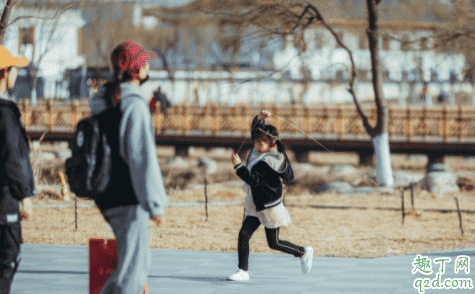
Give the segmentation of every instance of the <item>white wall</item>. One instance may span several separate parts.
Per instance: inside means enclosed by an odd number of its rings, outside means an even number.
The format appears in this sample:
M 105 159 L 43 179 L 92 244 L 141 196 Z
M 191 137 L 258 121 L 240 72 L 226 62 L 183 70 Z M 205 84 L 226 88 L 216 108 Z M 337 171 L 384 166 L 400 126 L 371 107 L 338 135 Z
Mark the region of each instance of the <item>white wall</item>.
M 303 85 L 290 81 L 279 80 L 277 75 L 275 81 L 268 81 L 240 83 L 237 79 L 256 78 L 256 72 L 241 72 L 234 76 L 234 82 L 224 80 L 230 77 L 229 73 L 215 72 L 195 72 L 188 75 L 184 72 L 177 72 L 177 76 L 183 79 L 172 83 L 168 80 L 156 80 L 166 77 L 166 72 L 151 71 L 151 80 L 142 86 L 147 96 L 152 94 L 159 85 L 173 104 L 189 102 L 193 104 L 197 92 L 199 105 L 203 106 L 207 103 L 219 103 L 223 105 L 247 104 L 256 105 L 262 103 L 277 104 L 281 105 L 290 103 L 293 96 L 298 102 L 302 99 L 305 105 L 315 105 L 325 103 L 332 104 L 346 102 L 352 102 L 352 98 L 347 89 L 349 83 L 329 83 L 317 81 L 309 83 L 307 92 L 303 92 Z M 410 83 L 386 83 L 382 85 L 383 94 L 386 99 L 397 99 L 402 96 L 407 99 L 410 94 Z M 446 92 L 451 89 L 457 93 L 463 92 L 472 93 L 472 88 L 468 82 L 452 88 L 449 83 L 436 84 L 430 83 L 428 89 L 429 94 L 433 96 L 438 95 L 443 88 Z M 374 95 L 372 82 L 358 82 L 355 88 L 357 96 L 360 100 L 373 99 Z M 422 83 L 415 83 L 414 88 L 414 98 L 418 97 L 422 89 Z M 203 77 L 203 81 L 186 81 L 187 76 Z M 208 78 L 213 78 L 219 80 L 205 80 Z
M 14 56 L 22 55 L 28 58 L 32 62 L 38 63 L 40 56 L 44 55 L 39 65 L 39 76 L 45 78 L 45 86 L 44 93 L 46 98 L 52 98 L 55 94 L 56 81 L 61 80 L 65 69 L 72 68 L 76 68 L 81 65 L 84 61 L 83 57 L 78 56 L 78 29 L 85 24 L 79 11 L 69 11 L 61 15 L 58 21 L 59 25 L 53 35 L 51 33 L 54 27 L 54 19 L 49 19 L 45 20 L 32 18 L 23 19 L 9 26 L 6 37 L 5 46 Z M 25 28 L 35 26 L 35 42 L 36 46 L 35 59 L 32 61 L 33 49 L 32 45 L 22 45 L 19 49 L 19 28 Z M 12 11 L 12 19 L 17 16 L 34 15 L 45 17 L 50 17 L 55 13 L 52 11 L 31 11 L 24 9 L 20 9 Z M 67 98 L 68 92 L 63 88 L 63 92 L 58 94 Z M 51 36 L 51 42 L 47 41 Z

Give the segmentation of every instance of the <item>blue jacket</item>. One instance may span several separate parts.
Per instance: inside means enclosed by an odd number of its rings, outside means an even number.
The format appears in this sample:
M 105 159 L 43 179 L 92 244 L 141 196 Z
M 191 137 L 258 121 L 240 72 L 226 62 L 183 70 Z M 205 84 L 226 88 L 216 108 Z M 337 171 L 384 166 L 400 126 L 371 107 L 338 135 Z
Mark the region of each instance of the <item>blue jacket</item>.
M 142 92 L 141 87 L 128 83 L 121 83 L 121 99 L 120 108 L 122 115 L 119 127 L 119 141 L 120 155 L 127 164 L 129 168 L 132 185 L 139 204 L 153 216 L 164 215 L 168 202 L 168 197 L 166 193 L 158 161 L 155 140 L 155 133 L 148 103 Z M 96 114 L 101 112 L 108 107 L 104 98 L 105 88 L 103 87 L 89 101 L 92 114 Z

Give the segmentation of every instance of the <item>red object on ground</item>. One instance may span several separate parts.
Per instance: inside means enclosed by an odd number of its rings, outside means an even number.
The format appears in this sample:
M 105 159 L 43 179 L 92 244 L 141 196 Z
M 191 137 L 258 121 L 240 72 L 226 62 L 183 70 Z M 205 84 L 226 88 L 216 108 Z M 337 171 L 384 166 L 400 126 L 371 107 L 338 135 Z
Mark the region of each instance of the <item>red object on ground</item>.
M 21 215 L 22 219 L 24 219 L 28 218 L 28 214 L 24 212 L 22 212 Z
M 90 294 L 98 294 L 115 268 L 117 267 L 117 245 L 115 239 L 108 239 L 106 244 L 104 243 L 104 239 L 98 239 L 90 238 L 89 241 L 89 274 Z
M 89 274 L 90 294 L 97 294 L 99 293 L 109 277 L 117 266 L 117 245 L 115 239 L 108 239 L 106 244 L 104 243 L 104 239 L 89 238 Z M 143 294 L 147 294 L 147 289 L 145 286 Z

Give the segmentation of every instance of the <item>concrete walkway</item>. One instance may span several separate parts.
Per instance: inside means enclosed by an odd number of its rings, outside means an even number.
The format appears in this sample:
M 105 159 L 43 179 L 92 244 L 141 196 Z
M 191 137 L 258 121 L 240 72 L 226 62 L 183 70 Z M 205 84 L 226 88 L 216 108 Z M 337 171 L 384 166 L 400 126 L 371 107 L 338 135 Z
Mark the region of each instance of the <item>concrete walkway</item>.
M 152 269 L 149 276 L 149 293 L 219 293 L 223 294 L 266 293 L 328 293 L 363 294 L 376 293 L 419 293 L 413 286 L 414 280 L 418 278 L 434 279 L 440 266 L 432 261 L 433 275 L 412 274 L 415 255 L 370 259 L 320 257 L 315 256 L 312 270 L 307 274 L 302 274 L 299 259 L 289 255 L 250 253 L 250 281 L 241 283 L 226 281 L 226 276 L 237 271 L 237 253 L 190 251 L 152 249 Z M 88 255 L 88 246 L 22 244 L 22 262 L 13 282 L 11 294 L 27 293 L 36 294 L 89 294 Z M 432 259 L 439 257 L 451 257 L 452 261 L 446 264 L 445 274 L 441 277 L 441 283 L 448 278 L 471 278 L 473 284 L 475 277 L 473 262 L 475 262 L 475 248 L 426 254 L 420 253 Z M 455 258 L 459 255 L 470 255 L 470 273 L 460 272 L 454 273 Z M 426 289 L 424 293 L 475 293 L 475 289 Z M 314 253 L 318 255 L 317 247 Z

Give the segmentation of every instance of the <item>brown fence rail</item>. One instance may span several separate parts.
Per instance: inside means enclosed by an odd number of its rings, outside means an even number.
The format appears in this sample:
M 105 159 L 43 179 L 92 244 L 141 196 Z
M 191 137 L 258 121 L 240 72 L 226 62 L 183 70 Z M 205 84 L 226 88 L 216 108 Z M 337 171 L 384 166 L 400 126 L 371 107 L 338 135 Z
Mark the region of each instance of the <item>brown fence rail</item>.
M 297 126 L 305 132 L 312 135 L 317 135 L 322 138 L 333 138 L 338 139 L 351 138 L 358 139 L 369 138 L 356 111 L 355 107 L 348 105 L 309 107 L 295 105 L 286 107 L 268 106 L 255 107 L 246 105 L 230 107 L 211 105 L 200 107 L 192 105 L 177 105 L 166 110 L 166 115 L 159 112 L 155 113 L 152 117 L 157 134 L 169 131 L 186 136 L 192 133 L 207 136 L 219 136 L 224 132 L 239 135 L 248 136 L 248 130 L 253 118 L 262 109 L 267 109 L 273 114 L 284 119 Z M 475 141 L 475 107 L 457 106 L 442 106 L 438 107 L 410 106 L 404 107 L 390 106 L 388 110 L 389 118 L 389 125 L 388 129 L 391 140 L 414 142 L 420 141 L 443 142 L 466 142 Z M 27 100 L 19 103 L 19 107 L 22 114 L 22 121 L 27 131 L 69 132 L 73 132 L 78 121 L 90 115 L 90 109 L 87 101 L 76 101 L 67 103 L 55 101 L 41 101 L 33 108 Z M 300 131 L 282 120 L 271 116 L 269 122 L 276 126 L 284 137 L 294 137 Z M 375 108 L 367 107 L 365 111 L 369 118 L 371 125 L 376 123 L 376 113 Z

